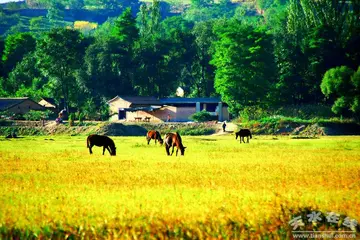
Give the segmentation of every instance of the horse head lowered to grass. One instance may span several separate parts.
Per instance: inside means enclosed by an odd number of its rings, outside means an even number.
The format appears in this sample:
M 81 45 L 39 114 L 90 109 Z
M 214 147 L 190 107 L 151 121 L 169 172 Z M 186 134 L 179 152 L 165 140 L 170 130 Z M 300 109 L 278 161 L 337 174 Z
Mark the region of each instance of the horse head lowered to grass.
M 108 150 L 111 156 L 116 156 L 116 148 L 113 140 L 106 136 L 101 135 L 97 135 L 93 134 L 94 135 L 89 135 L 87 139 L 87 146 L 89 149 L 90 154 L 92 154 L 92 148 L 94 145 L 99 147 L 103 146 L 103 156 L 106 148 Z
M 149 130 L 147 133 L 146 137 L 148 144 L 148 146 L 152 138 L 153 140 L 154 138 L 155 144 L 156 144 L 158 140 L 161 145 L 163 144 L 163 139 L 161 137 L 160 133 L 157 131 L 153 130 Z
M 185 155 L 184 154 L 186 147 L 183 146 L 181 137 L 180 137 L 179 133 L 175 132 L 177 133 L 168 133 L 166 134 L 164 139 L 165 143 L 165 147 L 166 149 L 167 155 L 170 155 L 170 150 L 169 152 L 170 147 L 172 147 L 172 151 L 171 155 L 172 155 L 174 151 L 174 147 L 176 146 L 177 148 L 176 153 L 176 157 L 178 153 L 178 149 L 179 151 L 180 149 L 181 155 Z

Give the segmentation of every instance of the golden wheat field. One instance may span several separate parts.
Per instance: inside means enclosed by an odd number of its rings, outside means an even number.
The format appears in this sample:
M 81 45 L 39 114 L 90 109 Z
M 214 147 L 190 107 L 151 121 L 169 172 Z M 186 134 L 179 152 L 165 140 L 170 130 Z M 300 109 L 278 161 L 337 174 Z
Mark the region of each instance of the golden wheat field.
M 360 137 L 349 136 L 325 137 L 318 139 L 291 139 L 287 137 L 256 137 L 248 144 L 239 144 L 234 135 L 216 136 L 181 137 L 186 148 L 185 156 L 166 156 L 165 148 L 151 142 L 148 146 L 144 137 L 113 137 L 117 148 L 117 156 L 102 155 L 102 148 L 94 147 L 92 156 L 86 147 L 86 136 L 26 137 L 18 139 L 0 139 L 0 234 L 1 238 L 55 238 L 112 239 L 133 238 L 156 239 L 178 238 L 189 239 L 292 239 L 290 222 L 293 217 L 313 211 L 336 213 L 360 221 Z M 347 230 L 340 226 L 321 224 L 311 228 Z

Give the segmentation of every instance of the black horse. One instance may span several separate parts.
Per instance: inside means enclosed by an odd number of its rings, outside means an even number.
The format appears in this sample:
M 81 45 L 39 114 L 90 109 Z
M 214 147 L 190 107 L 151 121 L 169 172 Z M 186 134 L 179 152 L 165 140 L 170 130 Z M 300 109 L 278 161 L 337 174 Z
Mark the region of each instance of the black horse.
M 249 136 L 251 140 L 252 136 L 251 133 L 249 129 L 241 129 L 240 131 L 236 132 L 236 140 L 240 135 L 240 144 L 243 141 L 245 144 L 244 137 L 247 137 L 247 143 L 249 143 Z
M 94 145 L 97 146 L 103 146 L 103 156 L 106 148 L 108 150 L 111 156 L 116 156 L 116 148 L 113 140 L 106 136 L 98 135 L 89 135 L 87 139 L 87 146 L 89 149 L 90 154 L 92 154 L 92 148 Z

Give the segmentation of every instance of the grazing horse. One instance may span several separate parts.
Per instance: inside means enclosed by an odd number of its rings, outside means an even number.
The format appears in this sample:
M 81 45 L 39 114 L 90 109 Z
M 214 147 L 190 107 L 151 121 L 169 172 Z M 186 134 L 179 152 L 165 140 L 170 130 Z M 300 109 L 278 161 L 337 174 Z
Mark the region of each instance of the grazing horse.
M 146 138 L 149 146 L 149 143 L 152 138 L 153 139 L 154 139 L 156 145 L 157 141 L 157 139 L 162 146 L 163 142 L 163 138 L 162 140 L 160 133 L 157 131 L 153 130 L 149 130 L 147 133 Z
M 87 146 L 89 149 L 90 154 L 92 154 L 92 148 L 94 145 L 99 147 L 103 146 L 103 156 L 106 148 L 109 152 L 111 156 L 116 156 L 116 148 L 113 140 L 106 136 L 98 135 L 89 135 L 87 139 Z
M 174 151 L 174 147 L 176 146 L 177 148 L 176 153 L 176 157 L 178 153 L 179 148 L 180 149 L 181 155 L 185 155 L 184 154 L 186 147 L 183 146 L 181 137 L 180 137 L 179 133 L 175 132 L 177 133 L 167 133 L 164 138 L 166 151 L 168 156 L 170 155 L 170 150 L 169 152 L 170 147 L 172 147 L 172 151 L 171 155 L 172 155 Z
M 251 140 L 252 136 L 251 133 L 249 129 L 241 129 L 240 131 L 236 132 L 236 140 L 240 135 L 240 144 L 243 141 L 245 144 L 244 137 L 247 137 L 247 143 L 249 143 L 249 135 Z

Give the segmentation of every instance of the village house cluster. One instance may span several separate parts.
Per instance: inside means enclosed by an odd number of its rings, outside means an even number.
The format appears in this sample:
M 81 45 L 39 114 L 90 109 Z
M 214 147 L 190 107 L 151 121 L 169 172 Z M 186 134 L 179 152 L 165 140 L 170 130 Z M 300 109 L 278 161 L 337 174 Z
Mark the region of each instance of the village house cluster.
M 110 113 L 110 121 L 123 121 L 136 122 L 140 121 L 151 122 L 184 122 L 189 121 L 189 117 L 193 114 L 204 110 L 210 113 L 214 118 L 214 120 L 221 121 L 229 120 L 230 116 L 227 104 L 221 101 L 221 99 L 216 97 L 202 98 L 190 98 L 178 97 L 160 98 L 141 96 L 116 96 L 108 101 Z M 50 110 L 56 114 L 62 110 L 63 106 L 57 105 L 55 100 L 51 98 L 42 98 L 38 103 L 27 97 L 23 97 L 21 98 L 0 98 L 0 113 L 5 111 L 13 115 L 21 115 L 25 114 L 31 110 L 41 111 Z

